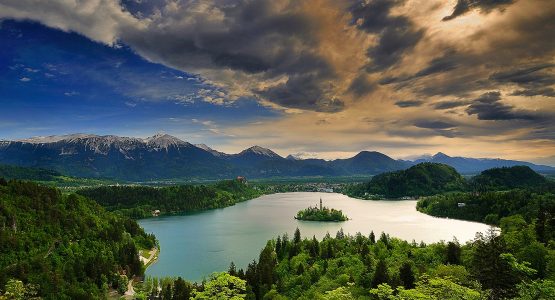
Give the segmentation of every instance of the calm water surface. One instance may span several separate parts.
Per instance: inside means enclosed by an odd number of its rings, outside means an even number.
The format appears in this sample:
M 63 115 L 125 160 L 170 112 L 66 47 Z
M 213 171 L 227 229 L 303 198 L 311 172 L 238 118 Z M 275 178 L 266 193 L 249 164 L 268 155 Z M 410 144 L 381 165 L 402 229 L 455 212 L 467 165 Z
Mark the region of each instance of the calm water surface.
M 230 262 L 234 261 L 238 268 L 245 268 L 247 264 L 258 256 L 266 241 L 287 232 L 291 238 L 294 231 L 298 226 L 303 237 L 316 235 L 319 240 L 328 232 L 333 236 L 341 228 L 347 233 L 353 234 L 360 232 L 367 236 L 372 229 L 378 237 L 381 232 L 410 241 L 436 242 L 442 240 L 448 241 L 455 237 L 462 243 L 472 239 L 476 232 L 484 232 L 489 228 L 485 224 L 449 219 L 436 218 L 420 213 L 415 209 L 416 201 L 371 201 L 354 199 L 341 194 L 329 193 L 282 193 L 264 196 L 226 208 L 208 211 L 190 215 L 162 217 L 140 220 L 140 224 L 147 232 L 156 234 L 161 246 L 161 252 L 158 261 L 147 269 L 147 276 L 180 276 L 189 280 L 200 280 L 213 272 L 227 270 Z M 352 220 L 338 223 L 298 221 L 293 218 L 298 210 L 318 204 L 320 196 L 323 200 L 324 206 L 340 209 Z

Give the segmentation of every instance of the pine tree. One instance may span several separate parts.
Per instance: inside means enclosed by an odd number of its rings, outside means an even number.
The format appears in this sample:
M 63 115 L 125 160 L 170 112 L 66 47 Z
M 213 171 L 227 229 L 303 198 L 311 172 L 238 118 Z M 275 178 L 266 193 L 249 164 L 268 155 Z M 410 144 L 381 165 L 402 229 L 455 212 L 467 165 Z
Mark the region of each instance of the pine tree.
M 383 242 L 388 248 L 389 250 L 389 236 L 384 232 L 382 232 L 380 236 L 379 241 Z
M 474 243 L 475 250 L 472 261 L 472 272 L 474 276 L 480 283 L 484 289 L 491 289 L 493 298 L 496 299 L 510 298 L 514 296 L 516 292 L 515 288 L 520 279 L 519 277 L 506 262 L 502 260 L 501 255 L 507 252 L 506 246 L 502 237 L 499 236 L 491 229 L 485 237 L 479 232 Z
M 313 258 L 317 257 L 319 255 L 320 249 L 318 240 L 317 240 L 314 235 L 310 245 L 310 256 Z
M 192 288 L 191 284 L 187 282 L 180 277 L 179 276 L 175 282 L 174 281 L 173 295 L 172 299 L 175 300 L 188 300 L 191 296 L 192 292 Z
M 448 243 L 447 248 L 447 263 L 450 264 L 455 264 L 457 265 L 461 263 L 461 248 L 457 240 Z
M 389 282 L 389 276 L 387 266 L 385 260 L 381 259 L 380 259 L 377 264 L 376 268 L 372 282 L 372 287 L 376 287 L 380 284 Z
M 236 267 L 233 261 L 230 264 L 229 268 L 228 269 L 228 273 L 233 276 L 236 276 L 237 274 Z
M 294 241 L 293 239 L 294 244 L 297 244 L 301 242 L 301 234 L 299 228 L 297 227 L 294 234 Z
M 373 243 L 374 245 L 376 241 L 374 232 L 372 230 L 369 236 L 370 243 L 373 245 Z
M 277 262 L 276 256 L 273 250 L 274 248 L 271 242 L 268 242 L 265 248 L 261 251 L 257 268 L 258 277 L 261 284 L 270 287 L 274 281 L 275 275 L 274 273 Z
M 346 236 L 345 235 L 342 227 L 336 234 L 336 239 L 342 239 Z
M 415 277 L 413 272 L 411 263 L 407 262 L 406 262 L 400 267 L 399 272 L 399 276 L 405 289 L 413 289 L 415 286 Z
M 276 241 L 275 248 L 276 253 L 278 257 L 281 257 L 282 243 L 281 238 L 282 237 L 278 236 Z
M 164 287 L 162 293 L 162 299 L 165 300 L 171 300 L 172 298 L 172 288 L 170 283 L 167 283 Z

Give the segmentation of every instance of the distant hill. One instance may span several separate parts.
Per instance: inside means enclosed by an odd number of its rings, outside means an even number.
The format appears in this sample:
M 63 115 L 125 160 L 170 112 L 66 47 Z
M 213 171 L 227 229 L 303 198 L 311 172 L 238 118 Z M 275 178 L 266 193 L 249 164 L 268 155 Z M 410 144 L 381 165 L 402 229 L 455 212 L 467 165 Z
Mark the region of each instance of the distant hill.
M 445 192 L 454 191 L 461 191 L 465 189 L 466 183 L 464 178 L 452 167 L 444 164 L 432 163 L 420 163 L 405 170 L 392 172 L 387 172 L 373 177 L 369 182 L 352 186 L 347 193 L 356 197 L 367 197 L 370 195 L 380 195 L 387 198 L 399 198 L 407 196 L 412 197 L 432 195 Z
M 346 159 L 336 159 L 332 164 L 348 173 L 361 175 L 368 174 L 378 174 L 394 170 L 401 170 L 406 168 L 409 166 L 406 162 L 395 160 L 388 156 L 379 152 L 362 151 L 353 157 Z
M 512 167 L 493 168 L 482 172 L 478 175 L 474 176 L 470 181 L 472 187 L 477 190 L 505 190 L 517 188 L 539 188 L 544 187 L 550 182 L 543 176 L 534 171 L 529 166 L 514 166 Z
M 441 163 L 449 165 L 455 168 L 460 174 L 477 174 L 487 169 L 496 168 L 518 166 L 526 166 L 537 172 L 555 173 L 555 168 L 550 166 L 540 165 L 522 161 L 508 160 L 501 159 L 479 158 L 456 157 L 452 157 L 440 152 L 430 157 L 418 159 L 413 162 L 415 164 L 426 162 Z
M 55 171 L 38 168 L 32 168 L 0 164 L 0 178 L 11 179 L 31 180 L 36 181 L 55 181 L 59 177 L 63 174 Z

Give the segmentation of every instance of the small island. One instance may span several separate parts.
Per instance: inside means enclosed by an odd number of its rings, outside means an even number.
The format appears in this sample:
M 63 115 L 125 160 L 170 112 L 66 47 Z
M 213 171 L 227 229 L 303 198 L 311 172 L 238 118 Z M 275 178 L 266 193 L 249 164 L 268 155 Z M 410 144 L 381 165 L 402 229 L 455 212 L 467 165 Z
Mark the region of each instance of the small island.
M 295 217 L 295 219 L 299 220 L 310 221 L 324 221 L 331 222 L 329 221 L 338 222 L 345 221 L 349 220 L 347 216 L 345 216 L 341 210 L 337 210 L 332 208 L 322 207 L 322 199 L 320 199 L 320 207 L 310 207 L 303 210 L 299 211 Z

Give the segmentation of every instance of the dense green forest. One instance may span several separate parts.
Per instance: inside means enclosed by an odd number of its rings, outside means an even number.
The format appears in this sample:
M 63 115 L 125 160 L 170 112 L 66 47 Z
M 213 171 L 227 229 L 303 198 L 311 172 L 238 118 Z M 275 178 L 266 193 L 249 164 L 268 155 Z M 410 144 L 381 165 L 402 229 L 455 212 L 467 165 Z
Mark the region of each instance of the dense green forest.
M 344 215 L 342 211 L 331 208 L 325 207 L 317 208 L 319 207 L 310 207 L 303 210 L 299 211 L 295 217 L 295 219 L 307 221 L 348 221 L 348 216 Z
M 7 179 L 21 179 L 37 181 L 53 181 L 63 175 L 58 172 L 44 169 L 15 166 L 0 164 L 0 177 Z
M 78 178 L 76 177 L 66 176 L 56 171 L 46 169 L 25 167 L 0 164 L 0 178 L 3 178 L 7 180 L 15 179 L 20 180 L 29 180 L 40 183 L 45 185 L 61 187 L 77 187 L 87 185 L 91 185 L 110 184 L 112 181 L 105 179 Z
M 352 185 L 344 191 L 347 195 L 359 198 L 372 199 L 411 197 L 415 197 L 431 195 L 452 191 L 461 191 L 465 189 L 467 184 L 464 178 L 453 168 L 445 164 L 431 163 L 421 163 L 404 170 L 384 173 L 374 176 L 368 183 L 356 184 Z
M 452 193 L 433 196 L 424 198 L 418 201 L 417 206 L 418 210 L 427 214 L 439 217 L 446 217 L 488 223 L 486 224 L 498 225 L 501 218 L 516 214 L 522 215 L 528 222 L 538 217 L 542 220 L 555 217 L 555 192 L 540 192 L 530 189 L 513 189 L 508 191 L 468 192 Z
M 360 184 L 352 184 L 344 189 L 344 193 L 350 196 L 366 199 L 374 199 L 429 196 L 454 192 L 474 192 L 499 191 L 518 188 L 523 189 L 533 189 L 539 192 L 554 190 L 555 182 L 537 173 L 527 166 L 519 166 L 496 168 L 486 170 L 468 180 L 463 177 L 453 168 L 444 164 L 432 163 L 422 163 L 405 170 L 385 173 L 375 176 L 368 182 Z
M 553 187 L 553 183 L 551 182 L 545 177 L 537 173 L 527 166 L 513 166 L 515 167 L 495 168 L 486 170 L 471 178 L 469 188 L 473 191 L 504 190 L 519 188 L 529 188 L 545 190 Z
M 57 189 L 38 185 L 34 183 L 0 179 L 0 290 L 8 295 L 6 299 L 21 299 L 12 295 L 18 291 L 24 294 L 23 299 L 39 296 L 48 299 L 90 299 L 103 298 L 109 287 L 117 288 L 127 284 L 127 280 L 122 280 L 121 275 L 130 276 L 143 274 L 143 267 L 138 256 L 139 249 L 155 247 L 155 237 L 146 234 L 135 221 L 109 212 L 93 201 L 75 194 L 64 195 Z
M 238 299 L 374 299 L 384 300 L 419 299 L 552 299 L 555 294 L 555 250 L 553 239 L 543 244 L 537 237 L 539 233 L 533 222 L 526 222 L 519 214 L 501 220 L 501 234 L 491 231 L 486 234 L 478 234 L 474 240 L 463 245 L 456 241 L 429 244 L 410 242 L 390 237 L 383 232 L 377 239 L 373 232 L 368 237 L 358 234 L 354 236 L 345 235 L 341 229 L 334 238 L 328 235 L 321 241 L 314 238 L 302 238 L 300 231 L 296 231 L 292 239 L 286 234 L 268 242 L 256 261 L 251 262 L 245 269 L 238 269 L 232 262 L 226 275 L 214 274 L 208 284 L 191 284 L 180 279 L 147 280 L 140 288 L 139 298 L 148 296 L 169 299 L 229 299 L 234 296 Z M 223 298 L 214 296 L 225 292 L 229 293 Z M 212 297 L 199 297 L 199 293 Z
M 499 226 L 501 218 L 518 214 L 522 216 L 526 221 L 530 222 L 536 218 L 543 223 L 550 221 L 555 224 L 555 183 L 525 166 L 516 166 L 509 168 L 498 168 L 486 170 L 470 179 L 467 190 L 463 192 L 456 192 L 440 194 L 420 199 L 417 205 L 419 211 L 435 216 L 461 219 L 481 222 Z
M 80 194 L 96 201 L 107 209 L 136 219 L 152 216 L 152 212 L 156 210 L 160 210 L 160 214 L 171 214 L 184 213 L 230 206 L 240 202 L 255 198 L 264 193 L 259 189 L 253 188 L 241 181 L 237 180 L 226 180 L 210 185 L 180 185 L 164 187 L 130 186 L 105 186 L 83 189 L 76 192 Z

